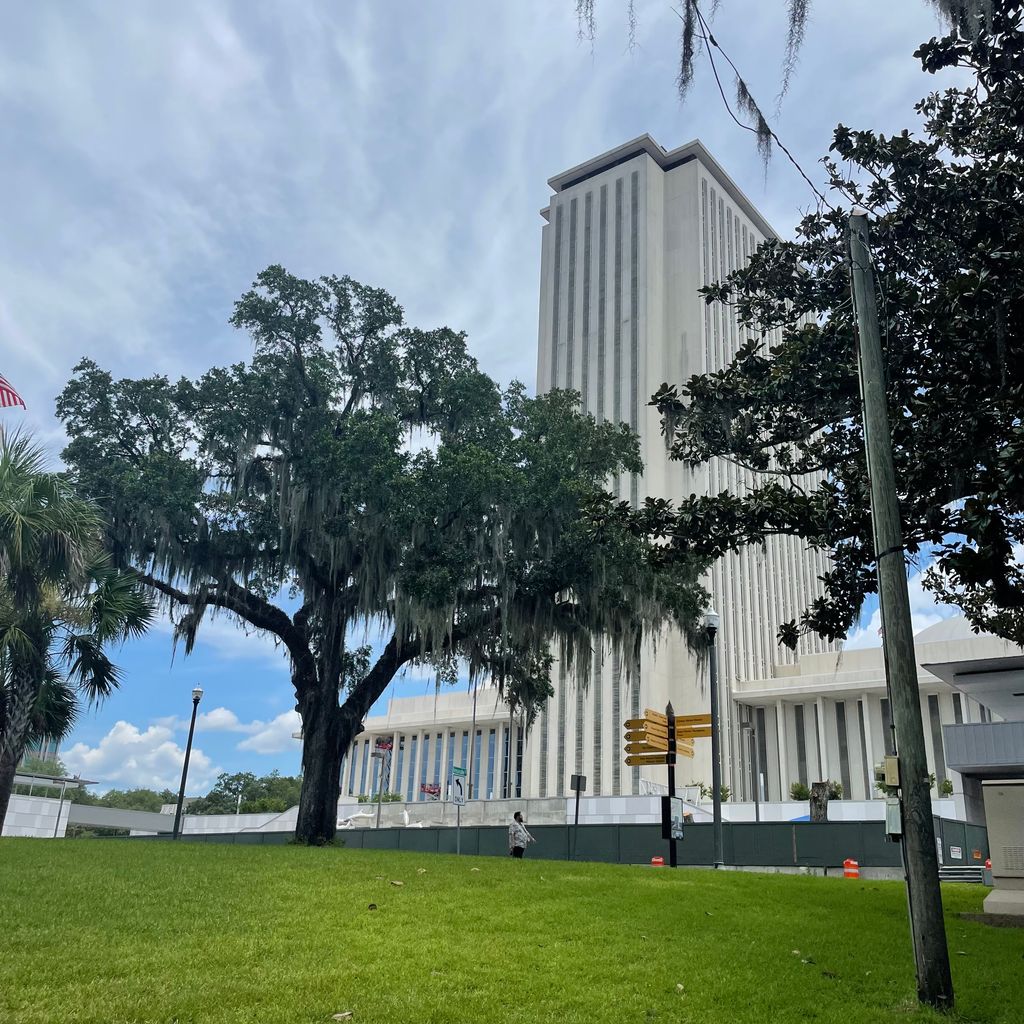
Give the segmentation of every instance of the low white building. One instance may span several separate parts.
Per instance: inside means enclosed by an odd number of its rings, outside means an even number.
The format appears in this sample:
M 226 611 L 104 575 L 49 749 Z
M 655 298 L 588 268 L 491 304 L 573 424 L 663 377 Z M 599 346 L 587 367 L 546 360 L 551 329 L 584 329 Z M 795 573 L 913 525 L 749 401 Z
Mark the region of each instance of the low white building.
M 770 679 L 737 680 L 733 685 L 734 719 L 752 726 L 740 731 L 744 741 L 737 752 L 739 791 L 732 794 L 731 804 L 761 802 L 765 818 L 795 816 L 790 796 L 792 784 L 828 780 L 842 784 L 842 797 L 859 818 L 881 817 L 881 795 L 874 786 L 873 769 L 894 746 L 881 648 L 806 655 L 792 666 L 778 666 Z M 538 729 L 525 737 L 521 721 L 509 719 L 508 710 L 494 686 L 480 686 L 475 697 L 461 688 L 423 697 L 393 698 L 385 714 L 369 718 L 342 765 L 342 801 L 375 795 L 382 770 L 385 790 L 408 802 L 444 799 L 453 764 L 468 768 L 473 800 L 537 799 L 543 796 L 530 764 L 530 748 L 539 741 Z M 965 818 L 962 777 L 947 763 L 942 727 L 1000 720 L 984 702 L 984 692 L 969 696 L 957 681 L 970 677 L 971 662 L 983 667 L 1000 658 L 1024 656 L 1023 650 L 991 635 L 975 635 L 963 618 L 951 618 L 925 630 L 916 637 L 919 685 L 929 767 L 935 776 L 935 800 L 945 796 L 941 811 Z M 691 800 L 697 796 L 687 783 L 710 781 L 690 779 L 688 763 L 684 759 L 677 770 L 678 785 Z M 733 805 L 728 816 L 739 821 L 752 815 Z M 568 794 L 569 777 L 548 784 Z M 942 678 L 951 664 L 958 668 L 952 685 Z M 621 731 L 611 756 L 623 759 Z M 664 790 L 652 782 L 643 788 L 645 795 Z M 631 704 L 623 693 L 620 708 Z M 371 757 L 376 748 L 385 756 Z
M 795 782 L 809 786 L 812 781 L 831 780 L 841 783 L 844 797 L 860 800 L 879 798 L 871 770 L 894 748 L 891 717 L 881 647 L 805 656 L 792 666 L 777 666 L 772 678 L 741 680 L 733 689 L 739 720 L 751 723 L 741 761 L 743 765 L 741 799 L 754 799 L 755 777 L 760 779 L 759 794 L 762 800 L 785 800 Z M 1020 649 L 994 636 L 973 634 L 966 620 L 958 616 L 929 627 L 915 637 L 922 716 L 930 772 L 935 775 L 937 796 L 948 778 L 956 793 L 963 792 L 959 777 L 947 764 L 942 731 L 946 725 L 990 722 L 995 717 L 986 705 L 944 681 L 935 669 L 951 662 L 969 662 L 1022 653 Z
M 444 799 L 453 764 L 468 769 L 471 799 L 515 798 L 524 796 L 523 783 L 524 728 L 521 721 L 510 718 L 509 709 L 493 685 L 479 685 L 475 695 L 460 688 L 420 697 L 392 698 L 385 714 L 369 717 L 341 766 L 341 800 L 378 793 L 378 778 L 383 778 L 382 790 L 410 802 Z M 377 749 L 385 756 L 376 759 L 370 755 Z

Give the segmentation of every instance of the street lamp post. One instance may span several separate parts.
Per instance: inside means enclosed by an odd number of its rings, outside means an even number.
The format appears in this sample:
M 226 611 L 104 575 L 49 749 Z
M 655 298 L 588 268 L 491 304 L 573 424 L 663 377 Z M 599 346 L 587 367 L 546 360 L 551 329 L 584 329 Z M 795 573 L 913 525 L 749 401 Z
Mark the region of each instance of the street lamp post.
M 188 770 L 193 740 L 198 705 L 203 694 L 202 688 L 197 686 L 192 691 L 193 707 L 181 778 L 180 786 L 172 835 L 172 839 L 176 840 L 179 838 L 183 804 L 185 794 Z
M 756 726 L 753 721 L 743 721 L 741 725 L 741 731 L 748 732 L 753 751 L 753 784 L 755 808 L 755 821 L 759 823 L 761 819 L 760 812 L 760 778 L 761 774 L 759 745 Z
M 710 683 L 713 813 L 713 865 L 716 869 L 724 866 L 723 849 L 721 796 L 721 769 L 718 682 L 718 666 L 716 637 L 720 624 L 720 616 L 710 607 L 705 614 L 705 627 L 709 643 L 709 669 Z

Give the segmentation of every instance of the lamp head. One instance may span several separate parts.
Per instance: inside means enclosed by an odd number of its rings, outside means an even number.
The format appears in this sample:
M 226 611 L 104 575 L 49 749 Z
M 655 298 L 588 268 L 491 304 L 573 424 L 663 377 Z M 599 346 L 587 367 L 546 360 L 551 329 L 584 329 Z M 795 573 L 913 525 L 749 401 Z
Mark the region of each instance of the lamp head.
M 720 624 L 720 615 L 710 606 L 706 611 L 704 617 L 704 624 L 706 629 L 710 631 L 718 631 Z
M 192 689 L 192 698 L 194 703 L 198 704 L 204 692 L 202 688 L 197 686 Z

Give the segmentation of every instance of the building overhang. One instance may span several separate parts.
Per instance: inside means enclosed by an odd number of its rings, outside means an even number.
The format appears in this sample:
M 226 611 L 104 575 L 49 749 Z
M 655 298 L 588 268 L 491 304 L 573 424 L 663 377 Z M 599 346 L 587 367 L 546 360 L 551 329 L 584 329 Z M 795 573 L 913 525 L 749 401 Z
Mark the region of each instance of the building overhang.
M 1008 721 L 1024 722 L 1024 654 L 1010 656 L 951 661 L 921 665 L 925 669 L 965 695 L 975 700 Z

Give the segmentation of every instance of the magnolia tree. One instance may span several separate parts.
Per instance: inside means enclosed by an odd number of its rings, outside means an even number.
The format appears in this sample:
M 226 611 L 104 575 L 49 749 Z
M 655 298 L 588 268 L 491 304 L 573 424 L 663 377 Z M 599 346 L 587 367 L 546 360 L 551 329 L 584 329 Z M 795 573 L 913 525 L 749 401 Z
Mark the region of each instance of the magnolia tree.
M 529 399 L 518 384 L 502 393 L 467 353 L 464 336 L 446 328 L 426 331 L 405 326 L 401 308 L 389 294 L 344 277 L 306 281 L 270 266 L 236 305 L 232 323 L 252 334 L 252 361 L 209 371 L 197 380 L 116 380 L 89 360 L 81 362 L 57 403 L 70 439 L 64 456 L 79 486 L 103 506 L 109 522 L 111 551 L 165 601 L 188 650 L 206 616 L 221 613 L 277 638 L 287 651 L 304 741 L 297 839 L 315 844 L 333 838 L 341 760 L 373 704 L 404 665 L 429 662 L 449 679 L 464 665 L 473 679 L 488 674 L 511 687 L 512 700 L 546 687 L 552 647 L 585 680 L 593 645 L 601 638 L 634 660 L 642 636 L 672 622 L 693 638 L 704 597 L 696 561 L 666 569 L 651 563 L 647 541 L 614 522 L 585 514 L 601 501 L 605 481 L 621 471 L 640 472 L 637 441 L 626 428 L 582 416 L 570 392 Z M 365 646 L 367 629 L 380 635 L 380 644 Z
M 794 534 L 829 550 L 834 558 L 823 596 L 781 629 L 781 640 L 794 646 L 801 631 L 813 630 L 831 639 L 844 637 L 876 581 L 856 356 L 856 323 L 850 295 L 847 223 L 851 206 L 865 207 L 871 213 L 874 268 L 886 361 L 886 391 L 907 553 L 935 554 L 925 582 L 941 600 L 960 606 L 974 626 L 1024 644 L 1024 428 L 1024 280 L 1019 271 L 1024 250 L 1024 136 L 1020 114 L 1024 96 L 1024 5 L 1018 0 L 998 0 L 973 28 L 924 43 L 915 54 L 927 73 L 955 67 L 972 76 L 967 85 L 931 94 L 918 105 L 924 132 L 889 136 L 838 126 L 826 165 L 830 186 L 827 202 L 799 223 L 794 240 L 765 242 L 745 267 L 704 291 L 706 302 L 729 304 L 748 338 L 731 364 L 720 371 L 664 385 L 652 401 L 661 409 L 674 458 L 695 464 L 718 456 L 752 469 L 759 482 L 748 494 L 695 497 L 676 505 L 651 500 L 637 517 L 615 506 L 619 520 L 663 542 L 653 550 L 659 559 L 710 557 L 776 533 Z M 821 486 L 807 490 L 809 474 L 820 474 Z

